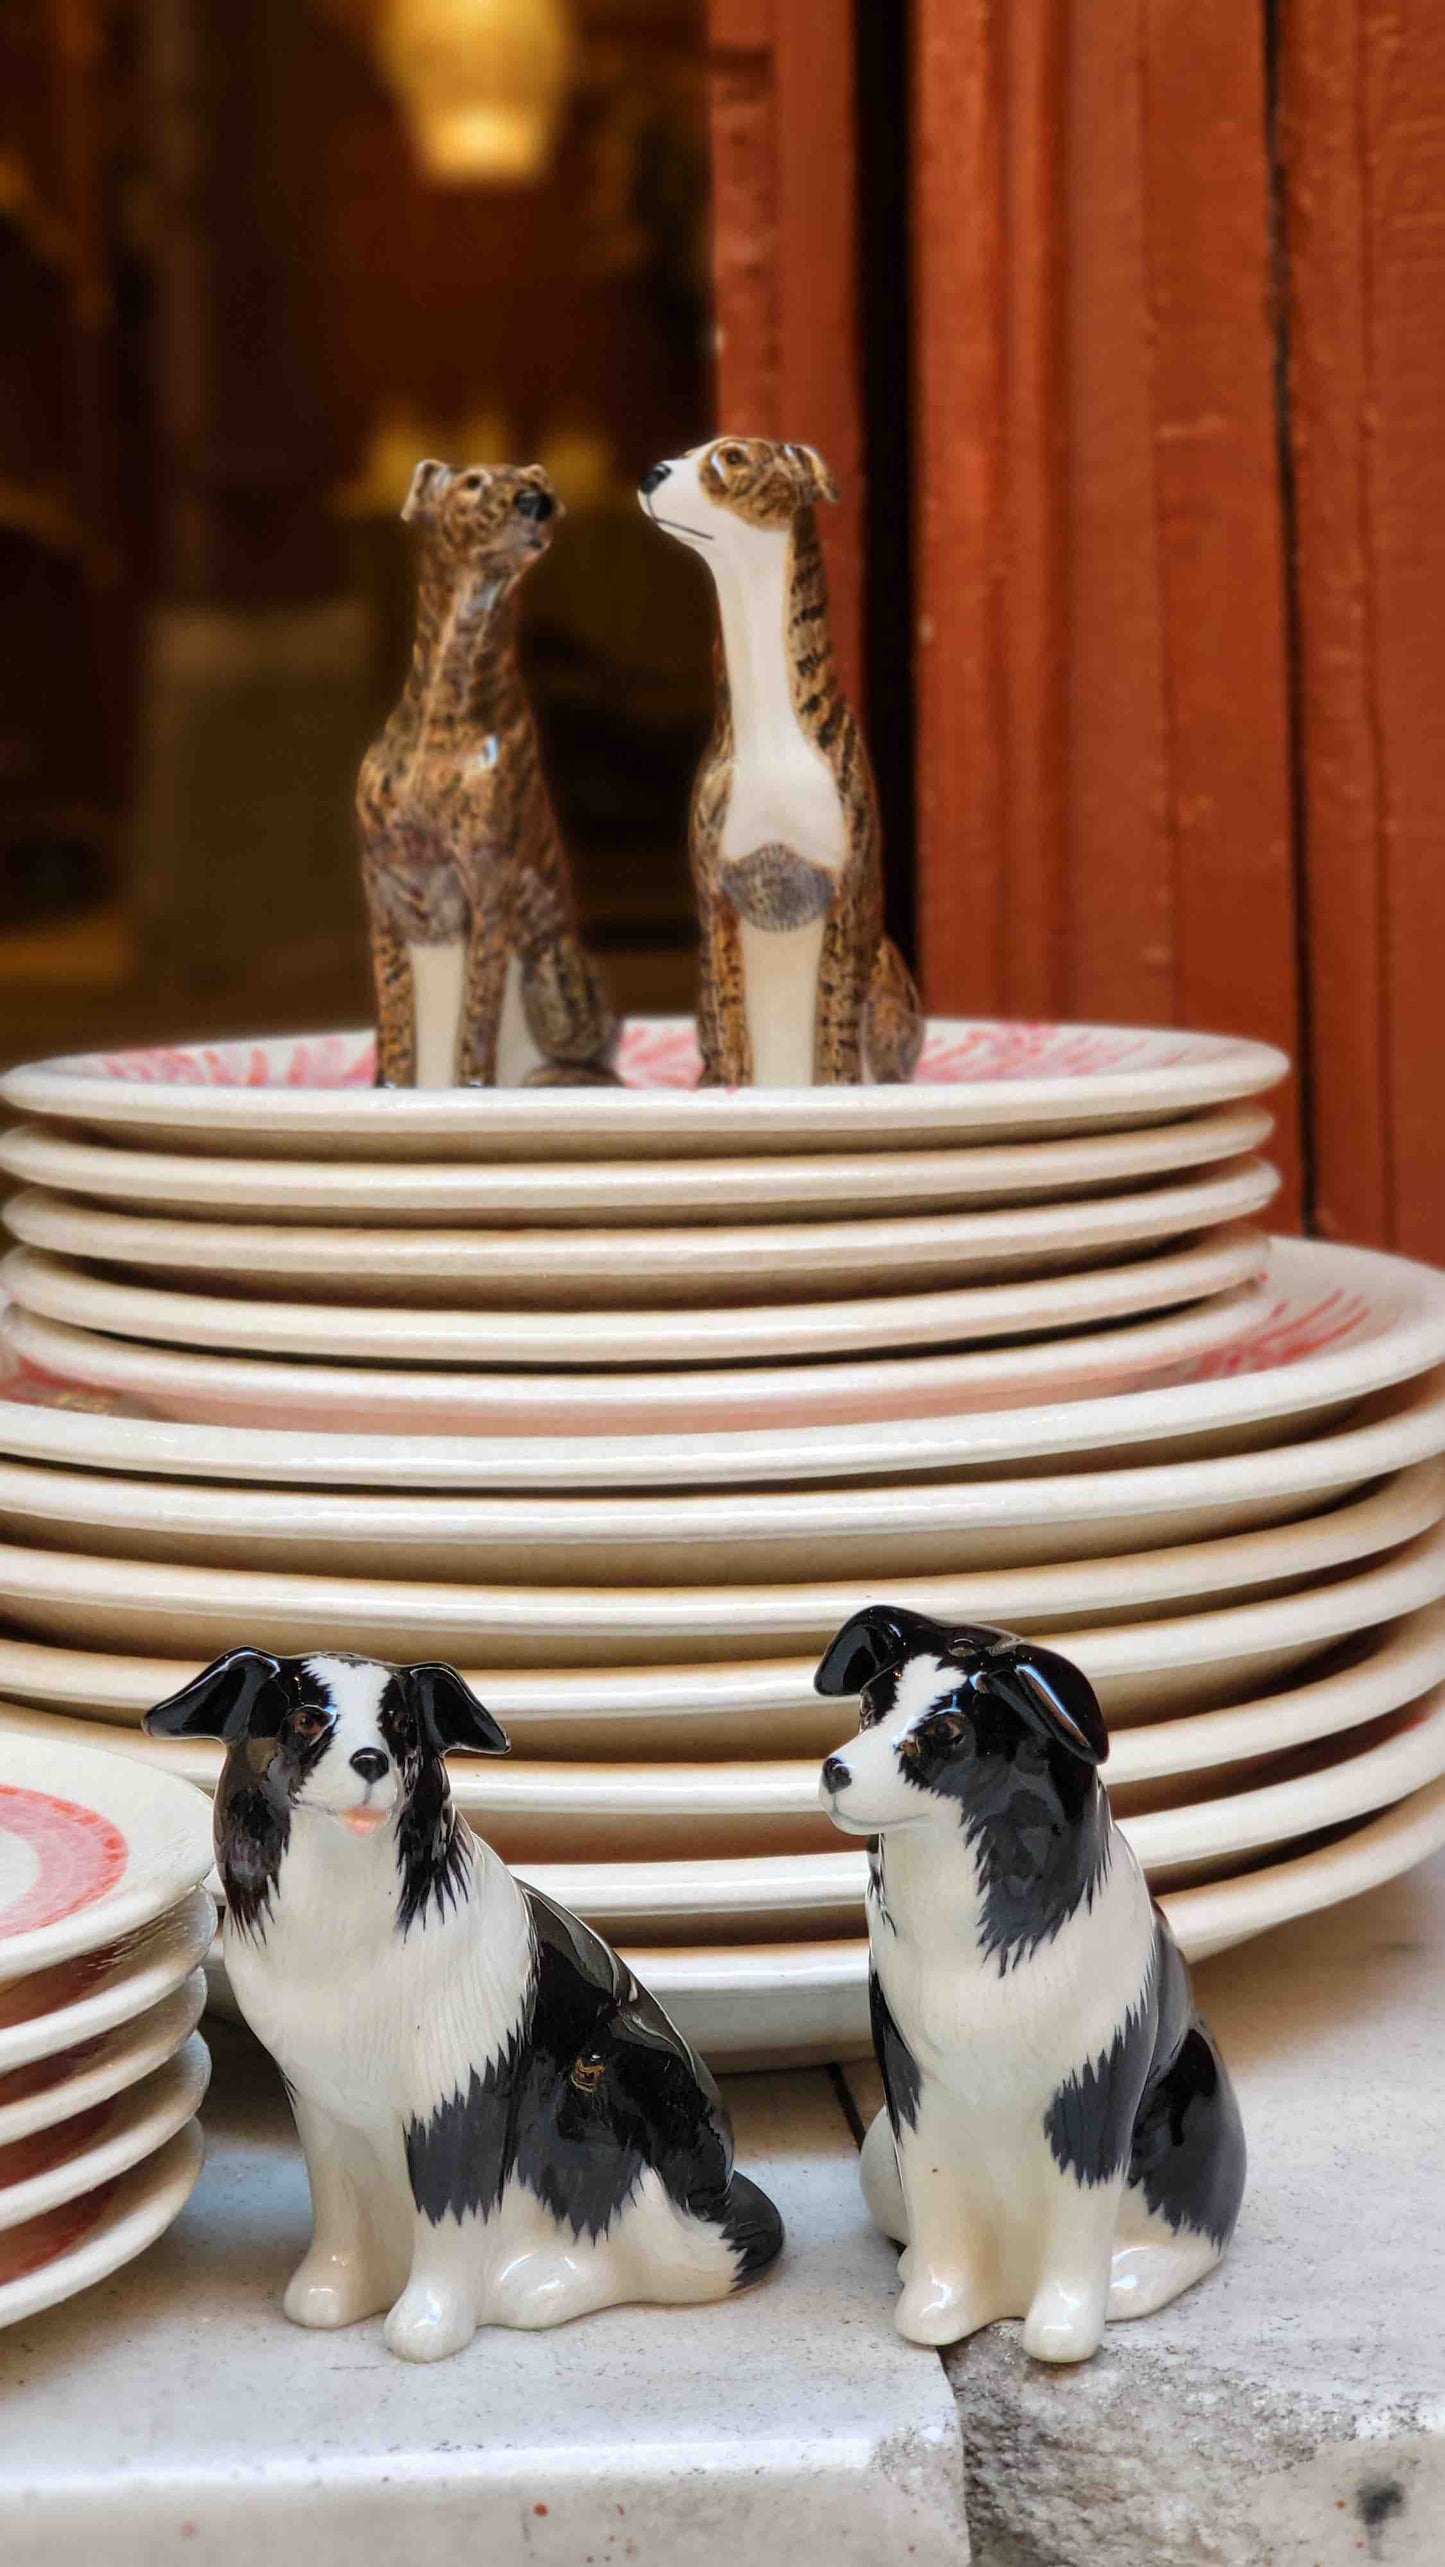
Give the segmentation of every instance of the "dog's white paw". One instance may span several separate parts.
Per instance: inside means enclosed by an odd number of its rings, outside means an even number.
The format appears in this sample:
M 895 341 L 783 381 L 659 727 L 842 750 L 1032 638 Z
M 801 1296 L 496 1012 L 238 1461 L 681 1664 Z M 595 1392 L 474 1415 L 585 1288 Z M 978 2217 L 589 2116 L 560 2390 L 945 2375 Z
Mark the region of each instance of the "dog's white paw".
M 360 2254 L 344 2257 L 312 2250 L 293 2275 L 283 2298 L 284 2315 L 297 2325 L 320 2329 L 343 2328 L 373 2315 L 386 2306 L 388 2294 L 367 2256 Z
M 400 2358 L 421 2363 L 442 2360 L 466 2348 L 476 2332 L 476 2319 L 472 2307 L 457 2294 L 444 2293 L 429 2284 L 413 2284 L 404 2292 L 387 2317 L 383 2338 L 389 2351 Z
M 1106 2271 L 1098 2283 L 1083 2290 L 1056 2281 L 1043 2284 L 1035 2294 L 1024 2323 L 1023 2348 L 1035 2360 L 1065 2365 L 1087 2360 L 1098 2350 L 1104 2331 L 1109 2276 Z
M 912 2343 L 934 2347 L 945 2346 L 963 2339 L 991 2321 L 995 2312 L 985 2306 L 973 2281 L 965 2274 L 948 2275 L 933 2267 L 914 2277 L 907 2274 L 908 2254 L 900 2263 L 906 2280 L 895 2309 L 895 2325 L 899 2334 Z
M 496 2280 L 488 2314 L 495 2323 L 516 2329 L 542 2330 L 611 2303 L 614 2295 L 611 2279 L 594 2256 L 583 2263 L 563 2252 L 536 2249 L 519 2256 Z

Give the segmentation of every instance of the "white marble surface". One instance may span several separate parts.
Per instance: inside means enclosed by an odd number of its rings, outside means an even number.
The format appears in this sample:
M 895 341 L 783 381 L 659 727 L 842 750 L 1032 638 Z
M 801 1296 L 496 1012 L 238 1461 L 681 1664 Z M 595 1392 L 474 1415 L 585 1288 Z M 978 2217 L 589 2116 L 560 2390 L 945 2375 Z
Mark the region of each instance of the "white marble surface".
M 1251 2172 L 1239 2231 L 1222 2268 L 1150 2321 L 1110 2328 L 1097 2361 L 1076 2373 L 1048 2375 L 1025 2361 L 1014 2326 L 995 2328 L 948 2356 L 967 2444 L 969 2517 L 978 2567 L 1272 2567 L 1441 2567 L 1445 2559 L 1445 1855 L 1410 1876 L 1201 1966 L 1195 1985 L 1240 2089 Z
M 463 2356 L 420 2370 L 386 2356 L 377 2321 L 335 2336 L 302 2334 L 282 2319 L 279 2293 L 308 2235 L 304 2177 L 273 2069 L 245 2035 L 217 2025 L 206 2173 L 178 2227 L 137 2266 L 71 2304 L 0 2336 L 0 2557 L 8 2567 L 69 2567 L 92 2550 L 117 2567 L 252 2567 L 267 2542 L 305 2567 L 452 2566 L 465 2556 L 495 2567 L 689 2567 L 735 2557 L 753 2567 L 879 2567 L 894 2560 L 957 2567 L 967 2558 L 958 2413 L 937 2357 L 902 2344 L 892 2332 L 893 2254 L 867 2227 L 858 2191 L 854 2140 L 824 2071 L 730 2081 L 740 2161 L 775 2193 L 790 2228 L 788 2257 L 760 2289 L 716 2309 L 611 2311 L 549 2336 L 484 2332 Z

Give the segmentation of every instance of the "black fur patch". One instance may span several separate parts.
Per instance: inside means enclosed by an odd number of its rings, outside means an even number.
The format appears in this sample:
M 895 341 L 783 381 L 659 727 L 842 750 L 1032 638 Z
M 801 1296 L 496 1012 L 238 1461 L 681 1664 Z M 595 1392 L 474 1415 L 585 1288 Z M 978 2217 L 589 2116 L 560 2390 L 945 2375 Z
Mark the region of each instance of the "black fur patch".
M 912 2129 L 917 2124 L 921 2084 L 920 2070 L 896 2023 L 876 1972 L 870 1969 L 870 2015 L 874 2045 L 882 2079 L 891 2126 L 896 2140 L 903 2124 Z
M 1157 2013 L 1153 1967 L 1137 2005 L 1130 2010 L 1108 2049 L 1060 2085 L 1045 2116 L 1045 2129 L 1055 2161 L 1087 2187 L 1110 2181 L 1129 2164 L 1136 2115 L 1154 2047 Z
M 246 1735 L 231 1745 L 216 1791 L 214 1824 L 217 1859 L 228 1916 L 240 1932 L 256 1938 L 264 1934 L 290 1835 L 292 1800 L 331 1745 L 329 1728 L 308 1739 L 296 1734 L 296 1714 L 331 1713 L 330 1700 L 297 1662 L 283 1662 L 277 1677 L 258 1699 Z
M 537 1955 L 522 2022 L 505 2055 L 406 2134 L 408 2168 L 416 2205 L 430 2221 L 494 2206 L 513 2173 L 575 2237 L 604 2235 L 651 2168 L 678 2207 L 717 2225 L 737 2256 L 739 2283 L 761 2273 L 781 2249 L 782 2229 L 777 2212 L 754 2185 L 734 2175 L 730 2129 L 712 2078 L 652 1999 L 599 1936 L 535 1891 L 527 1891 Z
M 980 1936 L 984 1952 L 997 1958 L 1001 1974 L 1053 1939 L 1069 1916 L 1090 1903 L 1108 1872 L 1110 1825 L 1106 1800 L 1094 1768 L 1063 1745 L 1022 1724 L 1009 1707 L 964 1683 L 915 1725 L 900 1749 L 900 1769 L 910 1784 L 957 1801 L 963 1833 L 978 1866 L 981 1900 Z
M 1153 1953 L 1146 1989 L 1105 2054 L 1061 2085 L 1044 2120 L 1055 2161 L 1087 2185 L 1109 2180 L 1126 2167 L 1128 2182 L 1141 2189 L 1149 2209 L 1175 2226 L 1207 2234 L 1221 2250 L 1233 2232 L 1244 2190 L 1246 2152 L 1239 2112 L 1226 2069 L 1205 2027 L 1194 2012 L 1187 1970 L 1169 1927 L 1156 1910 Z
M 462 1896 L 471 1866 L 470 1834 L 452 1806 L 444 1762 L 425 1739 L 402 1672 L 390 1679 L 383 1694 L 378 1721 L 379 1732 L 397 1765 L 400 1790 L 396 1828 L 397 1864 L 400 1884 L 396 1921 L 403 1937 L 414 1923 L 424 1923 L 432 1910 L 439 1920 Z
M 787 931 L 804 926 L 827 914 L 838 888 L 834 875 L 782 843 L 769 843 L 740 858 L 725 862 L 719 870 L 720 885 L 742 918 L 764 930 Z

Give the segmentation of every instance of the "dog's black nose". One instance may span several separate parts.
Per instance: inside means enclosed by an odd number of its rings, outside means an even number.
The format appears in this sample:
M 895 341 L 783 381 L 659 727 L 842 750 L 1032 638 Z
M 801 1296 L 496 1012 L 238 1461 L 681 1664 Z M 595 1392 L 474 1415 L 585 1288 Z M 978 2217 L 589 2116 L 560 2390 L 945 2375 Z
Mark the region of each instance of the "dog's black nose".
M 836 1792 L 847 1786 L 851 1779 L 849 1767 L 843 1758 L 836 1754 L 830 1754 L 822 1765 L 822 1780 L 828 1790 Z
M 388 1772 L 389 1760 L 383 1752 L 374 1748 L 363 1748 L 354 1752 L 350 1759 L 351 1768 L 369 1784 L 379 1781 Z
M 518 493 L 514 503 L 515 511 L 534 522 L 543 522 L 554 513 L 555 503 L 550 494 L 535 487 L 529 487 Z
M 643 495 L 649 494 L 670 476 L 671 466 L 668 462 L 659 462 L 650 468 L 643 476 L 640 483 L 640 490 Z

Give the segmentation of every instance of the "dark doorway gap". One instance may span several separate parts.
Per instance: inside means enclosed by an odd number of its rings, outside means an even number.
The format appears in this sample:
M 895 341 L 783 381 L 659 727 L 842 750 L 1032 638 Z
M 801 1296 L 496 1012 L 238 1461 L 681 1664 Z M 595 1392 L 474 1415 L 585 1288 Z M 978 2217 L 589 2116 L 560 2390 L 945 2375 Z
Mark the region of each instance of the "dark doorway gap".
M 913 651 L 913 519 L 911 483 L 909 159 L 912 9 L 904 3 L 881 8 L 875 0 L 855 0 L 859 210 L 859 324 L 867 506 L 864 564 L 865 718 L 882 813 L 888 931 L 911 961 L 915 954 L 915 863 Z

